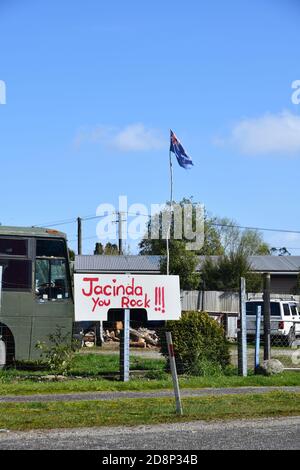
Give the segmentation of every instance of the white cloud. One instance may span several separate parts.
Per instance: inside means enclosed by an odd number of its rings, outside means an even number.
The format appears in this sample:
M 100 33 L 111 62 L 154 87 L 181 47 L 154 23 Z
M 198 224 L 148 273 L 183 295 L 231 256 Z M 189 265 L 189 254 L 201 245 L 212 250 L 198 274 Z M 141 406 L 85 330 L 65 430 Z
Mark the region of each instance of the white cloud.
M 75 138 L 75 145 L 78 147 L 85 143 L 92 143 L 101 144 L 118 150 L 122 152 L 130 152 L 156 150 L 162 148 L 165 144 L 164 138 L 158 130 L 151 128 L 147 128 L 143 123 L 137 123 L 121 128 L 102 126 L 98 126 L 91 129 L 82 129 Z
M 269 114 L 256 118 L 243 119 L 234 126 L 229 137 L 224 139 L 216 139 L 214 142 L 220 145 L 225 145 L 229 144 L 242 153 L 252 155 L 281 153 L 279 154 L 294 154 L 300 151 L 300 116 L 291 113 L 286 111 L 276 114 Z

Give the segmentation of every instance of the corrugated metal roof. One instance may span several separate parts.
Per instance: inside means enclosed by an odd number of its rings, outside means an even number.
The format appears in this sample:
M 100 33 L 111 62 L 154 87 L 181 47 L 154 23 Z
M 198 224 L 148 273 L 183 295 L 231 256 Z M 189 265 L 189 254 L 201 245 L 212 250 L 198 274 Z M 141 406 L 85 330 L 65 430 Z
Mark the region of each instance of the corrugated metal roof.
M 254 271 L 279 272 L 298 272 L 300 269 L 300 256 L 250 256 L 250 262 Z
M 120 273 L 124 272 L 139 273 L 160 273 L 160 256 L 150 256 L 141 255 L 119 256 L 97 255 L 77 255 L 75 259 L 75 272 L 87 272 Z M 298 273 L 300 270 L 300 256 L 250 256 L 249 259 L 253 271 L 259 272 Z M 206 258 L 205 256 L 200 256 L 197 271 L 201 271 L 201 268 Z M 219 259 L 218 255 L 209 257 L 215 262 Z
M 252 270 L 258 272 L 287 272 L 287 273 L 300 271 L 300 256 L 281 256 L 262 255 L 258 256 L 249 256 L 249 262 L 252 266 Z M 201 271 L 202 266 L 204 262 L 207 257 L 201 256 L 197 267 L 197 271 Z M 210 256 L 213 262 L 217 262 L 219 256 Z
M 160 273 L 160 256 L 144 256 L 140 255 L 120 256 L 98 255 L 77 255 L 75 259 L 75 272 L 123 272 L 138 273 L 136 272 L 145 273 Z

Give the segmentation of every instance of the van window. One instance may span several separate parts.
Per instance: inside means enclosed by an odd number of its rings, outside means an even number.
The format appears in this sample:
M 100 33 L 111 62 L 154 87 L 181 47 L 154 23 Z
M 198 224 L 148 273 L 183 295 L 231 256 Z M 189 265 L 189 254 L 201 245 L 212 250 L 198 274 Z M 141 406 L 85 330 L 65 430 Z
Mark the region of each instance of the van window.
M 262 302 L 246 302 L 246 314 L 256 316 L 257 308 L 259 306 L 261 306 L 262 311 L 261 309 L 262 316 L 264 313 L 264 303 Z M 271 302 L 271 316 L 280 316 L 280 304 L 277 302 Z
M 286 316 L 290 316 L 291 314 L 289 304 L 285 303 L 283 305 L 284 315 Z
M 290 305 L 290 308 L 293 316 L 297 316 L 298 315 L 298 311 L 296 305 Z
M 27 254 L 27 240 L 23 239 L 4 238 L 0 238 L 0 255 L 11 256 L 26 256 Z

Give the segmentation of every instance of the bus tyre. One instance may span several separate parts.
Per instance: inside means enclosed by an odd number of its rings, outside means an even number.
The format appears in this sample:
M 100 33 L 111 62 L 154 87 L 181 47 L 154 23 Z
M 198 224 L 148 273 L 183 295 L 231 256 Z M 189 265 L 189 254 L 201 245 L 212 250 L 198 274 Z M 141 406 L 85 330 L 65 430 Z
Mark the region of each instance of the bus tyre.
M 6 363 L 6 345 L 4 341 L 0 337 L 0 369 L 3 369 L 5 367 Z

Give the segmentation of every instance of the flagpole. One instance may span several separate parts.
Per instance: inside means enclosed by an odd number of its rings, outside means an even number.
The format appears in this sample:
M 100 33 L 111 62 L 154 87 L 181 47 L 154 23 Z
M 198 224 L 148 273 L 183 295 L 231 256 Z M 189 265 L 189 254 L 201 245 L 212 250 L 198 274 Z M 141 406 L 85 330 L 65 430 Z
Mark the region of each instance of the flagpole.
M 172 217 L 173 197 L 173 171 L 172 158 L 171 149 L 169 152 L 169 156 L 170 176 L 170 219 L 167 237 L 166 241 L 167 253 L 167 275 L 169 275 L 170 271 L 170 254 L 169 245 L 170 245 L 169 241 L 171 234 Z

